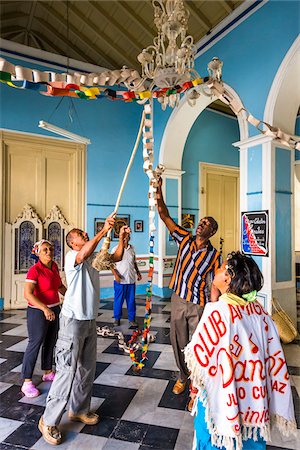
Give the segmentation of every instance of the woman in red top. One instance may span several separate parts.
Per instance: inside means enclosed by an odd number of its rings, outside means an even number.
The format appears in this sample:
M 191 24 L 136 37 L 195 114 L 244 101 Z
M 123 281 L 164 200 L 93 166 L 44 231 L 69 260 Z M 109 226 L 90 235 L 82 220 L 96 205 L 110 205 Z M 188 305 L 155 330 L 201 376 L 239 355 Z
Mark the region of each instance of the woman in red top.
M 59 292 L 64 295 L 66 291 L 66 287 L 62 283 L 57 265 L 53 260 L 53 245 L 48 240 L 41 240 L 35 244 L 33 251 L 39 258 L 38 262 L 30 268 L 27 274 L 24 292 L 24 296 L 28 302 L 27 321 L 29 341 L 24 356 L 22 370 L 22 377 L 24 380 L 21 390 L 26 397 L 35 397 L 39 395 L 39 391 L 32 382 L 32 376 L 40 348 L 42 345 L 41 360 L 41 368 L 45 372 L 42 378 L 43 381 L 53 381 L 54 377 L 54 372 L 52 371 L 53 357 L 53 352 L 57 337 L 59 322 L 60 305 Z

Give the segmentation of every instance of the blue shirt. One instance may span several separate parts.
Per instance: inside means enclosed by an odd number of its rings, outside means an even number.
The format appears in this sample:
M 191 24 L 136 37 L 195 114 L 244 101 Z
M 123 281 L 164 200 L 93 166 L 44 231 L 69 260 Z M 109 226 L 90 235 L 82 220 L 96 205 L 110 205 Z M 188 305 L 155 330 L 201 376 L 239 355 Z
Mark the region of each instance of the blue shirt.
M 78 252 L 74 250 L 70 250 L 66 255 L 65 264 L 65 269 L 67 285 L 67 289 L 62 308 L 62 314 L 67 317 L 73 318 L 79 320 L 91 320 L 96 318 L 98 314 L 100 291 L 99 273 L 91 265 L 93 258 L 92 256 L 90 257 L 81 264 L 75 265 L 76 256 Z

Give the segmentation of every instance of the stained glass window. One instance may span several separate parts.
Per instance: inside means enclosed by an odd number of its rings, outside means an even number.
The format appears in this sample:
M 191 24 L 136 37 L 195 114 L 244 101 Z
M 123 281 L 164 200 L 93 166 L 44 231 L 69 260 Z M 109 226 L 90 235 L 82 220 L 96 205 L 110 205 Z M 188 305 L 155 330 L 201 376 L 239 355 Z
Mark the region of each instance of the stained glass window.
M 15 266 L 15 273 L 26 273 L 28 270 L 35 262 L 31 257 L 31 251 L 35 242 L 36 237 L 36 233 L 35 226 L 29 221 L 25 221 L 20 224 L 18 232 L 15 236 L 15 255 L 18 256 L 16 265 Z
M 57 222 L 51 222 L 48 227 L 48 237 L 49 241 L 53 244 L 54 248 L 54 260 L 57 264 L 60 270 L 61 269 L 62 271 L 63 265 L 63 260 L 62 258 L 64 253 L 63 244 L 64 246 L 63 239 L 61 225 Z

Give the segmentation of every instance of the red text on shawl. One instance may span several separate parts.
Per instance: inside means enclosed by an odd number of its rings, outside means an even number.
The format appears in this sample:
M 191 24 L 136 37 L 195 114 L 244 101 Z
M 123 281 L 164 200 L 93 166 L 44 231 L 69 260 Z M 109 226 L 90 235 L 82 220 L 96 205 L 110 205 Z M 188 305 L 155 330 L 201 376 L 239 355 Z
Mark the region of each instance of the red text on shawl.
M 236 319 L 237 320 L 242 320 L 243 318 L 242 311 L 246 313 L 249 317 L 250 316 L 254 314 L 261 316 L 259 315 L 267 315 L 267 314 L 261 305 L 256 301 L 257 302 L 252 302 L 244 306 L 239 305 L 239 306 L 228 304 L 229 309 L 231 318 L 231 322 L 234 323 Z M 266 327 L 267 325 L 265 321 Z
M 287 381 L 289 377 L 285 360 L 280 344 L 276 344 L 269 328 L 267 314 L 258 302 L 243 307 L 243 315 L 240 308 L 228 304 L 231 325 L 251 315 L 262 316 L 263 325 L 262 329 L 266 334 L 267 347 L 265 351 L 261 348 L 262 344 L 252 332 L 240 335 L 238 326 L 230 342 L 221 338 L 230 332 L 228 322 L 224 320 L 218 310 L 213 310 L 203 322 L 193 347 L 194 354 L 199 365 L 212 380 L 219 372 L 222 388 L 226 390 L 226 406 L 236 411 L 232 417 L 227 416 L 227 420 L 256 424 L 269 421 L 269 412 L 267 406 L 271 392 L 284 395 L 287 391 Z M 268 388 L 267 378 L 271 380 Z M 256 402 L 258 408 L 255 408 Z

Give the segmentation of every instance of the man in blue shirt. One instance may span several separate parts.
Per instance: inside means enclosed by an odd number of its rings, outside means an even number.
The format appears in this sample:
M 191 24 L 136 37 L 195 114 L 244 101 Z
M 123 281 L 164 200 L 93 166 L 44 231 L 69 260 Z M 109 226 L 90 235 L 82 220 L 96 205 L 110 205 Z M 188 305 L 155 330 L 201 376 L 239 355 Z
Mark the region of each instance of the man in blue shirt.
M 97 344 L 96 321 L 99 305 L 99 273 L 92 267 L 93 253 L 102 237 L 113 227 L 115 220 L 115 215 L 113 212 L 106 220 L 103 228 L 90 240 L 86 232 L 79 229 L 72 229 L 66 236 L 67 245 L 72 249 L 66 254 L 65 268 L 66 278 L 68 287 L 61 312 L 59 333 L 56 348 L 56 374 L 47 398 L 46 408 L 39 422 L 39 429 L 48 444 L 57 445 L 63 440 L 58 426 L 65 409 L 69 400 L 69 418 L 73 421 L 79 421 L 88 425 L 93 425 L 99 422 L 99 416 L 89 410 L 96 365 L 96 348 Z M 126 226 L 121 228 L 119 244 L 113 256 L 115 262 L 122 259 L 124 248 L 124 238 L 131 230 Z

